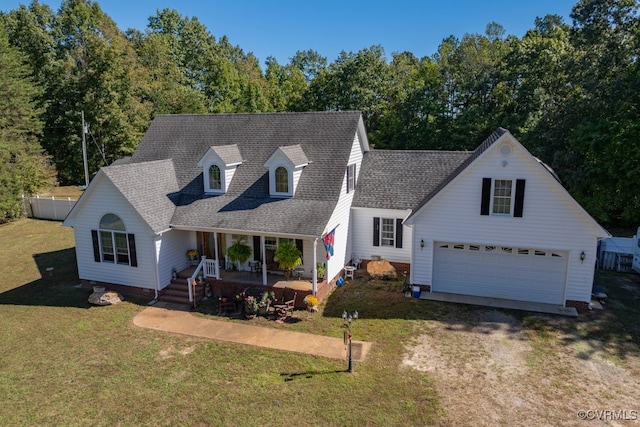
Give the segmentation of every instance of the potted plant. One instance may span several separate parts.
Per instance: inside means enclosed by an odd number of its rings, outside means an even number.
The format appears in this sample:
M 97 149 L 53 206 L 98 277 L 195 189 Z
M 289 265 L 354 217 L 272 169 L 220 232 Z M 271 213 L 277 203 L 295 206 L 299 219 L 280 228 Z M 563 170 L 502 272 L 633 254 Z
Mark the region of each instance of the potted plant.
M 193 249 L 191 249 L 187 251 L 186 254 L 190 263 L 197 260 L 198 254 L 197 250 Z
M 313 312 L 317 312 L 318 310 L 318 305 L 319 301 L 317 297 L 313 295 L 307 295 L 303 300 L 307 307 L 307 310 Z
M 283 242 L 276 248 L 274 260 L 277 258 L 280 268 L 284 271 L 286 280 L 289 280 L 292 270 L 296 267 L 302 264 L 302 254 L 300 250 L 296 246 L 296 245 L 290 242 Z
M 237 263 L 238 270 L 241 270 L 240 266 L 248 260 L 252 252 L 251 247 L 242 240 L 236 240 L 227 250 L 227 256 L 232 262 Z
M 325 263 L 317 263 L 316 267 L 317 275 L 318 279 L 324 279 L 324 278 L 326 271 L 326 267 Z

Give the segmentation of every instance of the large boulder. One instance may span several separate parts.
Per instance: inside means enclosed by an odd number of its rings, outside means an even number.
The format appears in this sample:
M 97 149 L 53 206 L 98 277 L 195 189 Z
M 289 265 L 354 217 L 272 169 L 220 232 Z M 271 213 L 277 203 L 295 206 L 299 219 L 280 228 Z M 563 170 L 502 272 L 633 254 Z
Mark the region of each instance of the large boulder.
M 107 292 L 93 292 L 89 297 L 88 303 L 95 305 L 104 306 L 111 305 L 119 303 L 123 300 L 122 296 L 116 292 L 109 291 Z
M 395 267 L 394 268 L 387 259 L 383 259 L 381 260 L 373 260 L 368 262 L 366 266 L 367 272 L 371 278 L 378 279 L 389 280 L 397 278 L 397 273 Z

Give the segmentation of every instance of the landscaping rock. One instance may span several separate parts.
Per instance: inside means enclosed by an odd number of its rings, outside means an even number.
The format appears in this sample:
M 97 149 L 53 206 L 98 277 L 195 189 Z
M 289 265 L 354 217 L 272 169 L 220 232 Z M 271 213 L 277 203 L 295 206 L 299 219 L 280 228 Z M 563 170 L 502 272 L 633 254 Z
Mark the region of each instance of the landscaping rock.
M 397 278 L 397 273 L 395 268 L 390 264 L 388 260 L 383 259 L 376 261 L 369 261 L 366 266 L 367 272 L 371 277 L 372 279 L 376 279 L 389 280 Z
M 116 304 L 122 302 L 123 298 L 119 293 L 110 291 L 108 292 L 95 292 L 90 295 L 88 302 L 94 305 L 104 306 Z

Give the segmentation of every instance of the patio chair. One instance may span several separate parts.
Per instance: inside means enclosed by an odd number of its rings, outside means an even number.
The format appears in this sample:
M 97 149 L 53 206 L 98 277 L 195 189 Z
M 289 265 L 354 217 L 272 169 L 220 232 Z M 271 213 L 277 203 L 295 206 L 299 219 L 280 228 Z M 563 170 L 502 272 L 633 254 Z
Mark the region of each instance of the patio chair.
M 218 299 L 218 315 L 225 315 L 230 316 L 236 314 L 238 310 L 237 307 L 237 302 L 235 301 L 235 297 L 228 297 L 220 295 Z
M 356 269 L 360 269 L 360 265 L 362 261 L 362 259 L 360 256 L 353 254 L 352 257 L 352 264 Z
M 294 293 L 292 299 L 285 301 L 281 304 L 274 304 L 274 308 L 276 316 L 276 321 L 280 322 L 284 321 L 293 315 L 293 310 L 294 310 L 297 293 Z

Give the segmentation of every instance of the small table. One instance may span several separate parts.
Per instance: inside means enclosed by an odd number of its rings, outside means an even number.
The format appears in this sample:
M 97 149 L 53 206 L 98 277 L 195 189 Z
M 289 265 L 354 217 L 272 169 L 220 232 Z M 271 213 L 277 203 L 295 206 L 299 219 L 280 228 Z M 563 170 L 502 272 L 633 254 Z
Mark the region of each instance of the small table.
M 293 274 L 297 277 L 298 281 L 304 273 L 304 268 L 302 267 L 297 267 L 293 269 Z
M 356 267 L 354 266 L 346 266 L 344 267 L 345 275 L 345 279 L 354 279 L 354 273 L 356 269 Z

